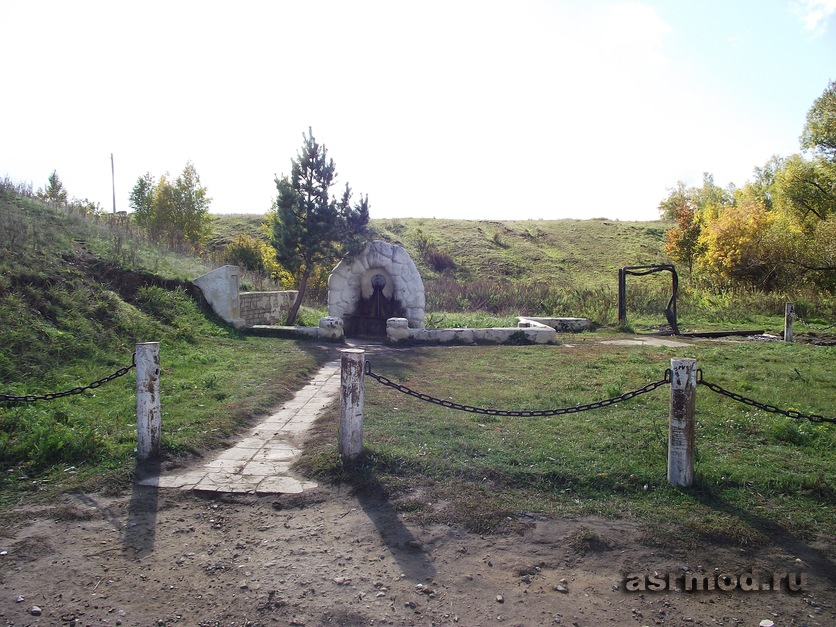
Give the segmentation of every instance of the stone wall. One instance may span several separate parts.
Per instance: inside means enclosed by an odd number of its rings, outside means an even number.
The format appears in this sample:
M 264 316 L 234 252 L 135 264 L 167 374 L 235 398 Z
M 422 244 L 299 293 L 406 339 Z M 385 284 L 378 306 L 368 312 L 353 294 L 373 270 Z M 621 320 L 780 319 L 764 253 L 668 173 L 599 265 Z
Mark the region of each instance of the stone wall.
M 256 325 L 274 325 L 283 323 L 296 297 L 297 291 L 274 291 L 272 292 L 240 292 L 239 297 L 239 311 L 245 327 L 252 327 Z

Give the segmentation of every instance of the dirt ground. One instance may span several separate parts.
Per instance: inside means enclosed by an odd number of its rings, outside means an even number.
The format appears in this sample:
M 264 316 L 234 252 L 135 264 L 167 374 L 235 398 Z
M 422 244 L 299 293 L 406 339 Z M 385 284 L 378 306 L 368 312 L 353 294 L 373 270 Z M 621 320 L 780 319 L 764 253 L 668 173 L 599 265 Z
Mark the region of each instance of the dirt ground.
M 211 626 L 314 625 L 770 625 L 836 625 L 836 552 L 832 541 L 809 546 L 788 538 L 776 538 L 772 548 L 753 551 L 705 546 L 695 550 L 648 546 L 648 530 L 629 522 L 592 519 L 551 520 L 520 513 L 525 531 L 489 536 L 472 535 L 448 526 L 420 527 L 379 498 L 324 487 L 302 494 L 264 497 L 206 494 L 135 487 L 132 493 L 115 498 L 73 492 L 54 503 L 21 511 L 18 525 L 0 531 L 0 625 L 182 625 Z M 762 589 L 773 572 L 789 573 L 778 590 L 683 591 L 686 572 L 739 576 L 754 572 Z M 668 587 L 660 576 L 670 576 L 672 591 L 628 590 L 639 585 Z M 787 585 L 801 581 L 801 591 L 792 592 Z

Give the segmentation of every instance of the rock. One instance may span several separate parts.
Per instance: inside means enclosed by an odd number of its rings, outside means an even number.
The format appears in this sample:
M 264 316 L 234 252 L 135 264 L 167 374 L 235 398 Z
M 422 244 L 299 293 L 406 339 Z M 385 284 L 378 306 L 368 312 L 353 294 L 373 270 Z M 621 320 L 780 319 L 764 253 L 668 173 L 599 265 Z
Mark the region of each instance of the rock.
M 20 603 L 24 601 L 25 599 L 26 598 L 22 595 L 18 595 L 15 599 L 16 604 L 17 603 Z
M 33 605 L 34 606 L 30 607 L 28 611 L 30 615 L 37 616 L 41 616 L 42 614 L 42 610 L 39 606 Z
M 504 599 L 503 595 L 496 595 L 496 601 L 499 603 L 504 603 L 505 600 Z

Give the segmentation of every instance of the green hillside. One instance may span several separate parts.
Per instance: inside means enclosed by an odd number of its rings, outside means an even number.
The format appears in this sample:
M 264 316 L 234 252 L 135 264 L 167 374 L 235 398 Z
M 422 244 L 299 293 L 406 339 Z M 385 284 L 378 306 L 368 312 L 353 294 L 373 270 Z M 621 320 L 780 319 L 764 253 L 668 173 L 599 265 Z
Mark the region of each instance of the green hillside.
M 480 221 L 433 219 L 380 219 L 370 221 L 375 237 L 403 246 L 410 254 L 425 279 L 431 280 L 446 272 L 460 280 L 509 279 L 552 282 L 582 286 L 597 286 L 613 284 L 619 267 L 668 262 L 663 249 L 664 235 L 670 224 L 663 222 L 626 222 L 603 220 L 510 221 Z M 213 248 L 220 249 L 240 233 L 263 236 L 260 226 L 266 219 L 263 215 L 213 215 Z M 453 265 L 433 264 L 433 252 L 438 253 L 434 259 L 449 258 Z
M 592 285 L 611 283 L 621 266 L 664 262 L 663 242 L 666 225 L 660 222 L 634 223 L 592 220 L 528 221 L 467 221 L 411 219 L 407 220 L 377 220 L 372 223 L 379 238 L 404 246 L 422 266 L 421 270 L 430 277 L 439 273 L 427 260 L 424 251 L 429 247 L 451 257 L 454 263 L 453 274 L 461 279 L 506 278 Z
M 188 281 L 207 271 L 202 259 L 165 252 L 146 241 L 128 224 L 71 215 L 0 185 L 0 394 L 12 396 L 41 395 L 83 387 L 131 363 L 136 342 L 161 342 L 164 447 L 170 455 L 193 453 L 213 446 L 291 394 L 324 357 L 316 347 L 243 336 L 208 312 L 191 293 Z M 0 403 L 0 482 L 4 499 L 23 491 L 67 488 L 79 482 L 91 481 L 120 484 L 131 473 L 136 442 L 134 377 L 133 372 L 96 389 L 65 398 L 29 403 Z

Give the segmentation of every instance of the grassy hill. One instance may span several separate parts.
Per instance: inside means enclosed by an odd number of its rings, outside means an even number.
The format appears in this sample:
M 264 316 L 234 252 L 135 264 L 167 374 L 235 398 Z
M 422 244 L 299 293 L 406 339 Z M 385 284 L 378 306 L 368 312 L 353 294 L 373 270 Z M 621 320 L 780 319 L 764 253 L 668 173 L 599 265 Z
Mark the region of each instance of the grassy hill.
M 190 294 L 189 281 L 207 270 L 200 258 L 175 255 L 149 244 L 127 224 L 70 215 L 0 185 L 0 394 L 13 396 L 40 395 L 83 387 L 131 363 L 135 343 L 150 341 L 161 343 L 164 439 L 168 454 L 193 453 L 213 446 L 291 394 L 324 357 L 315 346 L 244 337 L 203 308 Z M 99 388 L 69 397 L 26 404 L 0 404 L 0 487 L 3 500 L 14 499 L 21 492 L 47 492 L 89 482 L 122 485 L 132 470 L 136 440 L 134 376 L 132 372 Z M 240 380 L 229 378 L 228 372 L 240 372 Z
M 376 238 L 403 246 L 410 253 L 425 280 L 433 280 L 446 272 L 460 280 L 513 279 L 535 282 L 545 281 L 595 287 L 614 283 L 619 267 L 668 262 L 663 249 L 664 235 L 670 225 L 665 222 L 625 222 L 601 220 L 509 221 L 480 221 L 433 219 L 381 219 L 370 221 Z M 265 216 L 231 214 L 213 216 L 214 236 L 211 243 L 213 248 L 220 249 L 241 232 L 263 237 L 261 225 L 265 220 Z
M 664 253 L 664 235 L 671 225 L 665 221 L 625 222 L 606 220 L 509 221 L 474 221 L 435 219 L 382 219 L 370 221 L 374 237 L 403 246 L 415 261 L 426 285 L 428 325 L 453 326 L 474 325 L 473 311 L 493 317 L 493 321 L 506 323 L 518 315 L 585 316 L 604 326 L 617 323 L 618 268 L 671 262 Z M 794 293 L 765 293 L 748 289 L 710 289 L 693 287 L 681 268 L 678 312 L 686 330 L 763 328 L 776 333 L 782 329 L 784 304 L 792 300 L 803 319 L 825 323 L 836 316 L 836 298 L 802 289 Z M 629 278 L 627 296 L 629 325 L 636 330 L 651 330 L 666 325 L 662 313 L 671 295 L 671 276 L 667 273 Z M 263 237 L 261 226 L 266 217 L 257 215 L 213 215 L 214 245 L 218 251 L 241 231 Z M 312 291 L 311 307 L 325 302 L 324 282 Z

